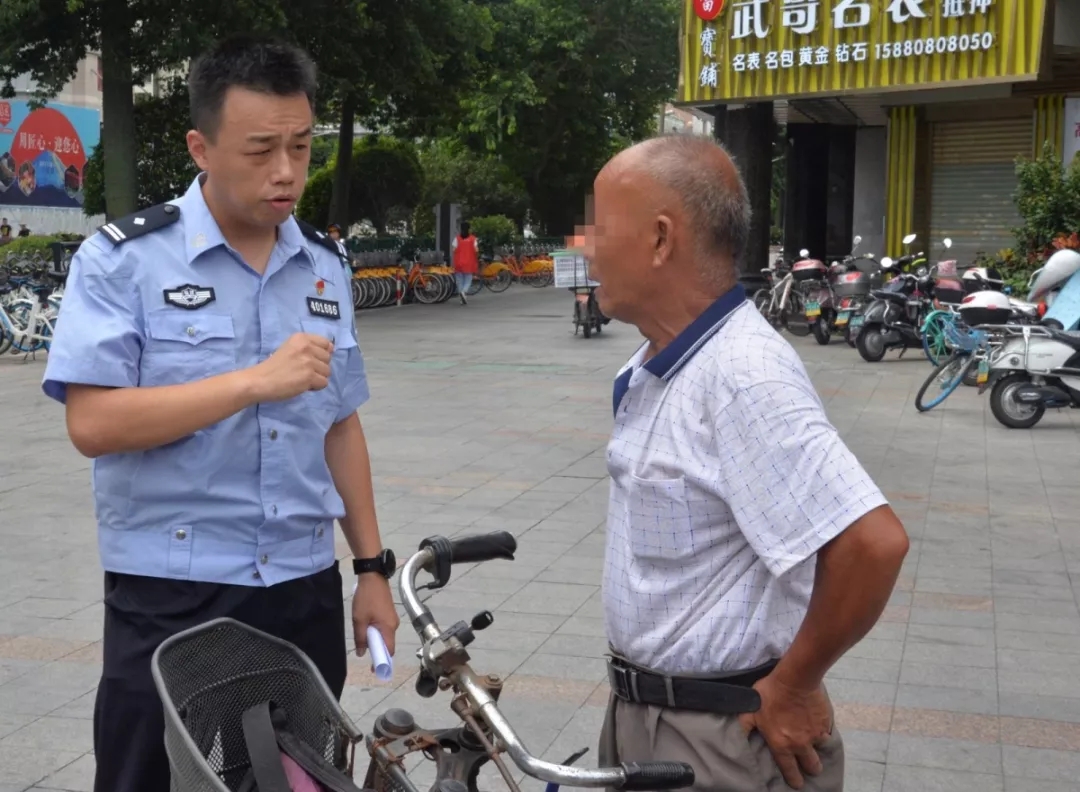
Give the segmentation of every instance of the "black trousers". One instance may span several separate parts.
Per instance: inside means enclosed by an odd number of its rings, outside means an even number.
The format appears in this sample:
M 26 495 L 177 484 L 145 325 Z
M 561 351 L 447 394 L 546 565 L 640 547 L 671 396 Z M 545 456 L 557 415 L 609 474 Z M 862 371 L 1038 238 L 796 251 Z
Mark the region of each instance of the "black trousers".
M 97 764 L 94 792 L 169 792 L 170 774 L 164 743 L 164 719 L 161 701 L 154 686 L 149 663 L 155 649 L 167 638 L 190 627 L 220 617 L 229 617 L 295 644 L 312 659 L 337 699 L 341 696 L 346 676 L 345 626 L 341 576 L 336 563 L 325 571 L 270 587 L 253 587 L 173 580 L 111 573 L 105 573 L 104 668 L 96 699 L 94 718 L 94 747 Z

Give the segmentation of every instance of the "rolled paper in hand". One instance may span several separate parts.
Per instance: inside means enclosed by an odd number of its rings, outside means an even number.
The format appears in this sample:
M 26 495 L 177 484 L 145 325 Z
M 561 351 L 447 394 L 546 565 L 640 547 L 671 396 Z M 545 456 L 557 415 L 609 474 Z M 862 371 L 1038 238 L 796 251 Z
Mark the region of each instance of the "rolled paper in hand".
M 381 681 L 390 681 L 393 675 L 392 660 L 385 642 L 378 628 L 374 626 L 369 626 L 366 631 L 368 647 L 375 672 L 376 678 Z

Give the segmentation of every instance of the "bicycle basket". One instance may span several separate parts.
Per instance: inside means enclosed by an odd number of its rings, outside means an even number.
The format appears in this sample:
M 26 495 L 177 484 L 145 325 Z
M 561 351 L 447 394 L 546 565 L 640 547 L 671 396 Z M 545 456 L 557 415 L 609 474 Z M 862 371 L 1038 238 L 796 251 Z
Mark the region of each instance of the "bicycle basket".
M 947 346 L 967 352 L 973 352 L 985 341 L 985 333 L 969 328 L 953 317 L 952 321 L 947 322 L 944 327 L 944 335 Z
M 152 657 L 151 670 L 163 706 L 165 719 L 165 742 L 171 773 L 170 792 L 236 792 L 251 768 L 242 727 L 242 714 L 252 706 L 268 700 L 286 710 L 291 732 L 340 770 L 348 772 L 352 745 L 362 739 L 361 733 L 341 709 L 313 662 L 294 645 L 231 619 L 219 618 L 175 635 L 161 644 Z

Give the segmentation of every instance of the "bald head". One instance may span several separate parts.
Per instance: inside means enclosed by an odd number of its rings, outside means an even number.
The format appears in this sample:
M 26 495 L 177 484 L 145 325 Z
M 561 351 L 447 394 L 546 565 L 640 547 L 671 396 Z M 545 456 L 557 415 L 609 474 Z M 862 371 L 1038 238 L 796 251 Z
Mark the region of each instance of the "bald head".
M 727 279 L 728 274 L 714 271 L 716 267 L 740 265 L 748 242 L 751 212 L 745 185 L 732 160 L 723 146 L 709 138 L 677 134 L 671 134 L 648 139 L 625 150 L 612 159 L 605 169 L 627 181 L 636 181 L 642 178 L 677 198 L 695 236 L 700 265 L 711 270 L 705 273 L 711 278 Z M 649 193 L 648 185 L 643 185 L 643 192 Z

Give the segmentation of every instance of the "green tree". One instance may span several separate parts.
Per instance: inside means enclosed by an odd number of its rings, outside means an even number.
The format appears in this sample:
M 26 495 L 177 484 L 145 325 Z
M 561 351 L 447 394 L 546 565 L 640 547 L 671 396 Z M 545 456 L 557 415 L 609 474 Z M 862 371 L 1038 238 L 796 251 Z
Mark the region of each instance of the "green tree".
M 465 116 L 457 131 L 473 149 L 491 151 L 525 182 L 533 210 L 550 233 L 571 233 L 598 169 L 619 149 L 653 133 L 657 108 L 672 95 L 677 81 L 679 0 L 486 0 L 495 23 L 496 46 L 482 54 L 482 68 L 473 92 L 464 99 Z
M 142 95 L 135 102 L 135 127 L 137 176 L 137 209 L 171 200 L 186 191 L 198 171 L 187 150 L 186 135 L 189 128 L 187 112 L 187 97 L 182 82 L 176 81 L 166 87 L 165 93 L 157 97 Z M 84 195 L 84 212 L 89 215 L 106 213 L 105 178 L 105 147 L 98 146 L 88 163 Z
M 465 84 L 475 48 L 490 40 L 487 10 L 468 0 L 436 0 L 372 3 L 361 0 L 233 0 L 227 3 L 193 0 L 177 4 L 168 0 L 0 0 L 0 85 L 7 96 L 12 94 L 11 81 L 26 73 L 36 82 L 38 101 L 55 96 L 74 75 L 86 52 L 101 52 L 103 89 L 103 189 L 108 217 L 134 212 L 139 202 L 137 139 L 133 86 L 143 84 L 160 71 L 181 67 L 217 39 L 237 31 L 277 34 L 304 46 L 321 66 L 320 113 L 342 119 L 342 133 L 351 141 L 353 117 L 368 115 L 401 118 L 403 113 L 427 113 L 426 124 L 435 124 L 437 114 L 457 105 L 452 87 Z M 342 150 L 347 158 L 352 150 L 348 143 Z
M 472 218 L 470 222 L 470 230 L 478 239 L 482 253 L 486 255 L 493 255 L 496 248 L 511 245 L 517 236 L 517 226 L 511 218 L 501 215 L 492 215 Z
M 418 224 L 433 227 L 434 219 L 432 208 L 439 203 L 456 203 L 461 205 L 464 216 L 503 215 L 511 218 L 520 230 L 529 207 L 529 199 L 523 180 L 495 155 L 472 151 L 457 139 L 447 137 L 428 141 L 419 147 L 419 156 L 424 176 L 424 193 L 416 216 L 424 221 Z
M 1031 159 L 1019 159 L 1016 166 L 1017 188 L 1014 197 L 1022 223 L 1013 231 L 1016 238 L 1016 252 L 1022 261 L 1032 267 L 1040 266 L 1043 260 L 1054 251 L 1056 240 L 1069 237 L 1080 230 L 1080 158 L 1075 159 L 1070 167 L 1065 167 L 1051 144 L 1047 142 L 1037 158 Z
M 396 213 L 410 213 L 420 200 L 423 187 L 423 173 L 415 150 L 411 143 L 386 136 L 368 136 L 353 143 L 349 188 L 350 204 L 343 223 L 340 219 L 332 219 L 346 227 L 365 219 L 369 220 L 380 235 L 385 235 L 387 226 Z M 322 169 L 312 174 L 297 209 L 298 216 L 320 227 L 325 227 L 331 220 L 331 205 L 337 162 L 335 157 Z
M 395 129 L 409 140 L 446 126 L 450 119 L 460 118 L 459 95 L 470 87 L 479 64 L 476 53 L 493 43 L 493 22 L 487 9 L 472 0 L 412 0 L 362 4 L 361 23 L 340 31 L 333 24 L 327 27 L 334 40 L 327 44 L 335 56 L 319 60 L 328 64 L 332 98 L 330 105 L 339 126 L 335 176 L 329 217 L 340 224 L 352 212 L 351 186 L 354 127 L 359 119 L 372 129 Z

